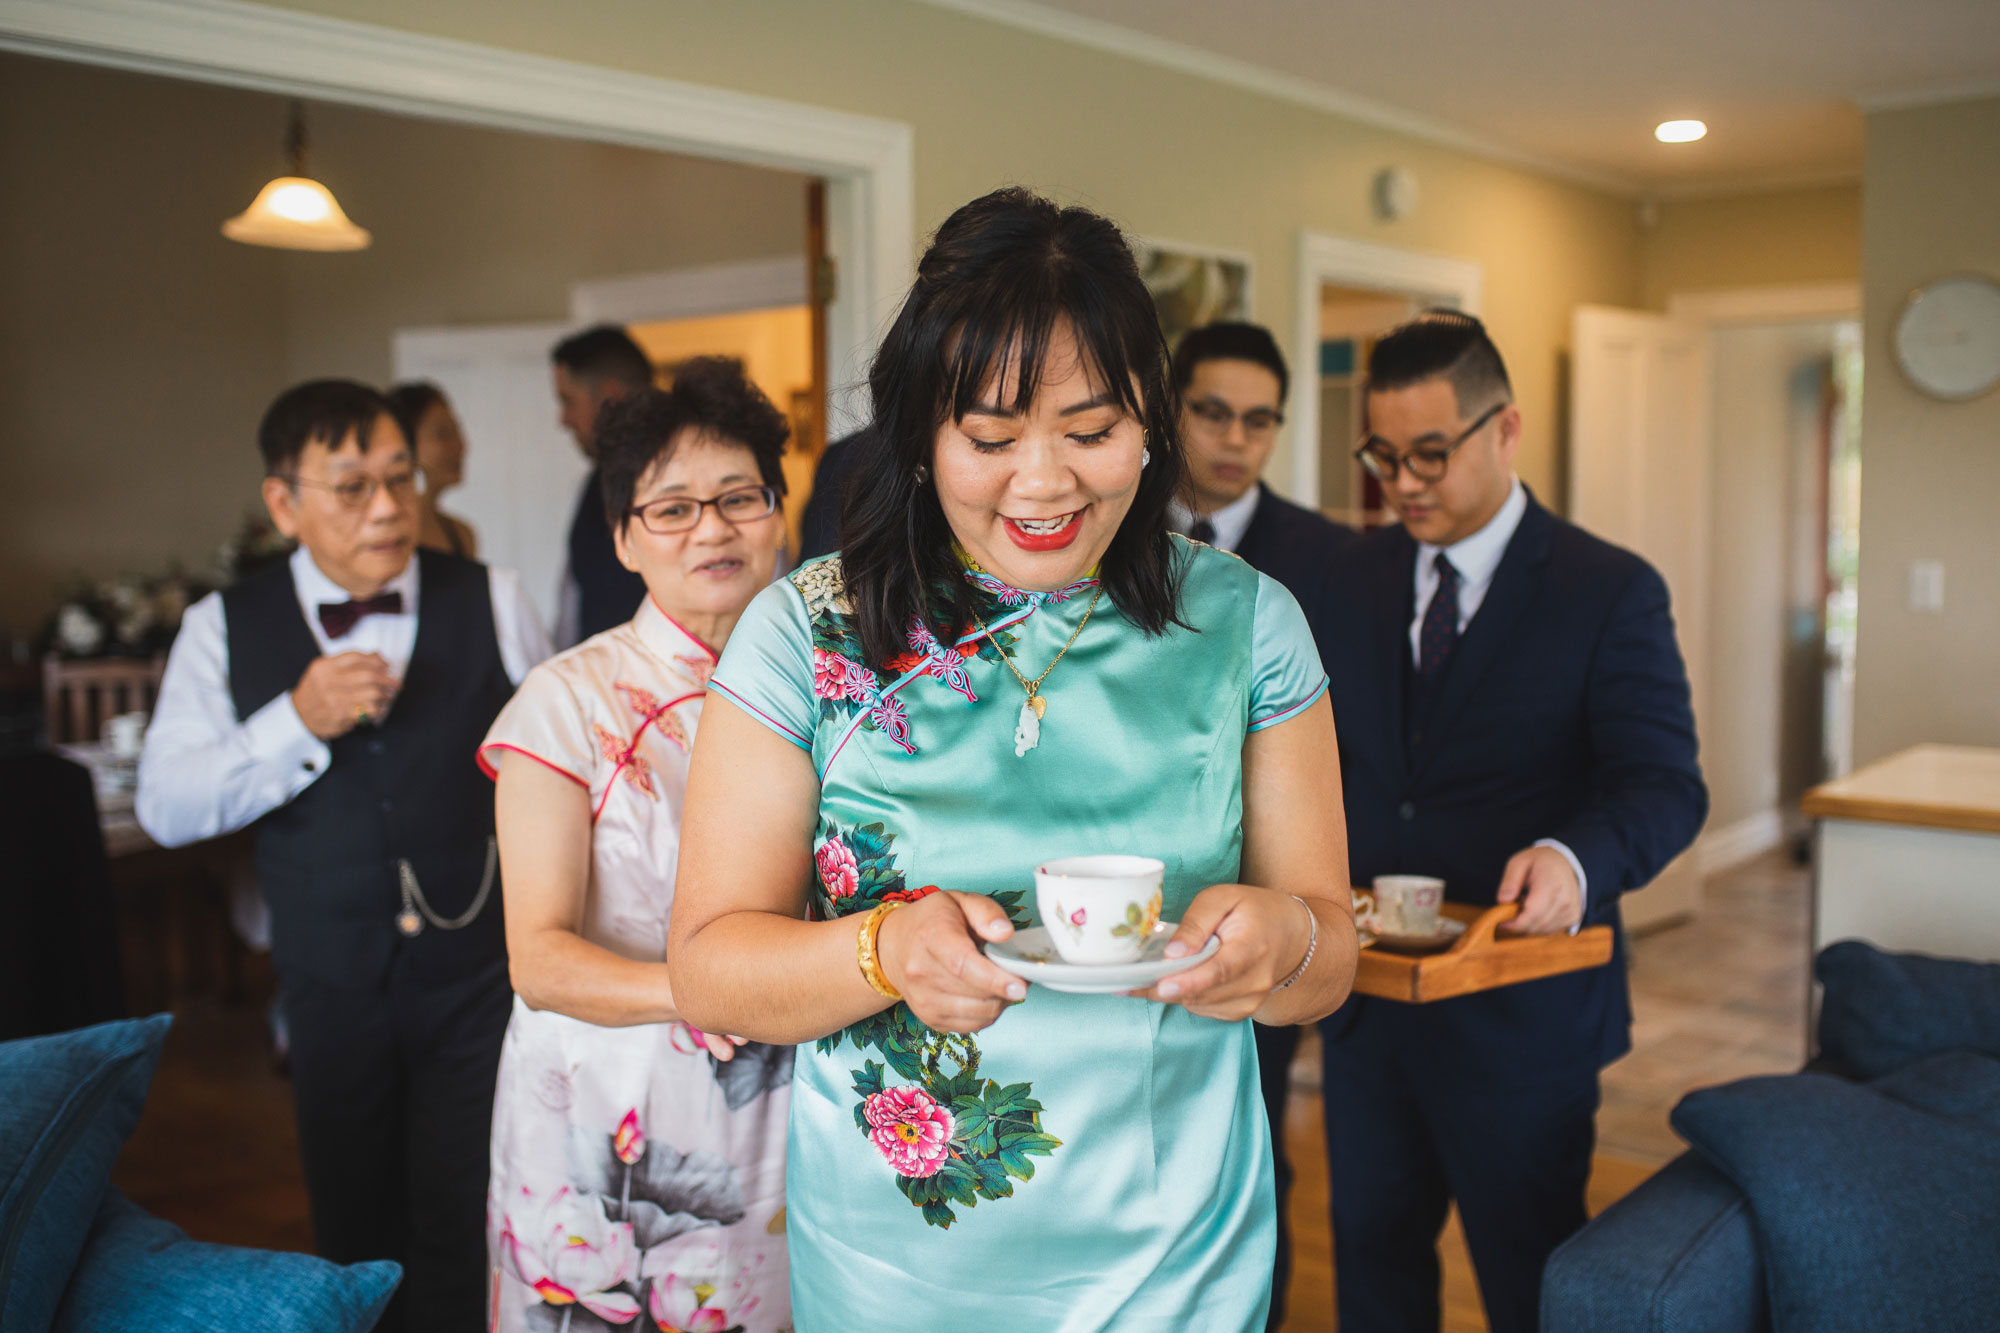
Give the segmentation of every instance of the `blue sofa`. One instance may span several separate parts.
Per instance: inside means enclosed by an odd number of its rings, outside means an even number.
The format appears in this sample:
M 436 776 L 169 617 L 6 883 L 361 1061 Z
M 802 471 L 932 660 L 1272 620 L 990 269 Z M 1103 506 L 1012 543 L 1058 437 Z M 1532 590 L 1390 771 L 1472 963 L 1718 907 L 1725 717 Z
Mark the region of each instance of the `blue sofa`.
M 7 1333 L 183 1333 L 255 1329 L 263 1333 L 366 1333 L 380 1317 L 402 1275 L 398 1264 L 377 1261 L 344 1267 L 305 1255 L 199 1243 L 129 1201 L 109 1183 L 113 1164 L 140 1116 L 171 1020 L 162 1014 L 149 1019 L 111 1022 L 52 1035 L 0 1042 L 0 1329 Z
M 1694 1146 L 1559 1247 L 1545 1269 L 1541 1326 L 1548 1333 L 1694 1333 L 1901 1328 L 2000 1329 L 2000 966 L 1884 953 L 1857 941 L 1830 945 L 1815 962 L 1823 988 L 1819 1060 L 1800 1074 L 1754 1079 L 1692 1093 L 1675 1108 L 1674 1126 Z

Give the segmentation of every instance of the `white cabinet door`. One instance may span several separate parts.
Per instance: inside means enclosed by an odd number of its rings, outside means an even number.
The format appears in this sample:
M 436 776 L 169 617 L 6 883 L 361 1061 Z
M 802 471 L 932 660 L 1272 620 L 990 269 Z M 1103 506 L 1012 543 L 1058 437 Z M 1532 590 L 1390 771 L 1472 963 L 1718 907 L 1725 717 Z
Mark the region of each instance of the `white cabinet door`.
M 1705 712 L 1708 665 L 1709 395 L 1706 330 L 1699 324 L 1647 312 L 1583 305 L 1574 315 L 1571 388 L 1570 518 L 1588 531 L 1642 555 L 1660 571 L 1670 589 L 1676 631 L 1690 677 L 1698 727 Z M 1634 927 L 1692 914 L 1700 905 L 1701 886 L 1692 855 L 1682 854 L 1645 891 L 1626 898 L 1624 917 Z
M 563 323 L 398 331 L 393 347 L 397 379 L 426 379 L 439 385 L 451 401 L 464 428 L 467 445 L 464 482 L 444 496 L 443 509 L 470 522 L 477 532 L 482 561 L 517 572 L 548 630 L 555 628 L 568 531 L 579 489 L 590 466 L 557 421 L 550 357 L 551 348 L 573 328 Z

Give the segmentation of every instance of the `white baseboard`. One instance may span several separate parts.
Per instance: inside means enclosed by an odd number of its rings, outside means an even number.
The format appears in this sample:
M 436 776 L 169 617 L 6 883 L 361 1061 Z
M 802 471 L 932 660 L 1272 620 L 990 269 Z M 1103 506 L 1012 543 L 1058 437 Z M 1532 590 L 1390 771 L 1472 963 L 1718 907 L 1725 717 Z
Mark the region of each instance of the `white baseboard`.
M 1785 834 L 1783 814 L 1776 808 L 1771 808 L 1728 825 L 1707 830 L 1693 844 L 1692 850 L 1698 875 L 1703 878 L 1730 869 L 1782 844 Z

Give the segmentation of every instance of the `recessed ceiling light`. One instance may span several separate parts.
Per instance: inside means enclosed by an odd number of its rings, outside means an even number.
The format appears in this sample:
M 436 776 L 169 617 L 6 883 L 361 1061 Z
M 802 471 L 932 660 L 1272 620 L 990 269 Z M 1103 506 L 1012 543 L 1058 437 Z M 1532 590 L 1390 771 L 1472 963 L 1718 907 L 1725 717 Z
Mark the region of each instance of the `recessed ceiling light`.
M 1704 137 L 1708 129 L 1703 121 L 1690 119 L 1663 121 L 1655 130 L 1656 139 L 1664 143 L 1682 143 L 1695 141 Z

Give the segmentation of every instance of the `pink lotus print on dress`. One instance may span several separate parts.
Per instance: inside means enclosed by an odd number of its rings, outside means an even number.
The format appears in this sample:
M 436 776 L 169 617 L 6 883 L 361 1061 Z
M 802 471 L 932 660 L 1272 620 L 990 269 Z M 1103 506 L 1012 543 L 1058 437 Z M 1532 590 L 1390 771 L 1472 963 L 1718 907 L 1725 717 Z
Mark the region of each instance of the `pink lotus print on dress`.
M 864 1115 L 871 1127 L 870 1138 L 899 1175 L 925 1178 L 938 1172 L 950 1152 L 949 1142 L 955 1128 L 952 1113 L 923 1089 L 915 1087 L 895 1087 L 869 1097 L 864 1104 Z
M 547 1304 L 557 1308 L 579 1305 L 612 1324 L 628 1323 L 640 1313 L 636 1298 L 615 1288 L 632 1277 L 637 1257 L 631 1225 L 608 1221 L 600 1200 L 565 1186 L 543 1200 L 524 1188 L 505 1214 L 499 1245 L 505 1266 Z

